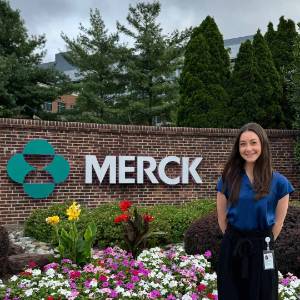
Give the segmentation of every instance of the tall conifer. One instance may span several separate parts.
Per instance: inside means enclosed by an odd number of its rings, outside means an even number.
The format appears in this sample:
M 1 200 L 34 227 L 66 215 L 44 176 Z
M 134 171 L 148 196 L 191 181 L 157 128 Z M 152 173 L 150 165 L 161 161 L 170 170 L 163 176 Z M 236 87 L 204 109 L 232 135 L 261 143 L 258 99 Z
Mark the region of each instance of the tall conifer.
M 273 61 L 271 52 L 264 38 L 261 34 L 260 30 L 258 30 L 253 39 L 253 46 L 254 54 L 256 61 L 257 69 L 261 77 L 259 84 L 260 93 L 259 106 L 263 109 L 264 113 L 261 117 L 259 122 L 263 127 L 268 128 L 280 128 L 285 127 L 284 119 L 280 104 L 280 101 L 282 97 L 282 87 L 281 83 L 280 76 L 277 71 Z
M 235 63 L 229 86 L 230 106 L 228 116 L 230 127 L 239 128 L 244 124 L 252 121 L 259 122 L 265 115 L 264 111 L 259 103 L 260 98 L 260 85 L 262 78 L 259 73 L 257 64 L 252 45 L 250 40 L 248 40 L 241 44 Z
M 223 39 L 213 18 L 208 16 L 200 25 L 194 29 L 186 49 L 185 56 L 184 67 L 180 77 L 180 104 L 179 104 L 177 121 L 179 126 L 206 127 L 227 127 L 226 119 L 228 95 L 225 89 L 229 76 L 229 56 L 227 52 L 224 48 L 224 44 Z

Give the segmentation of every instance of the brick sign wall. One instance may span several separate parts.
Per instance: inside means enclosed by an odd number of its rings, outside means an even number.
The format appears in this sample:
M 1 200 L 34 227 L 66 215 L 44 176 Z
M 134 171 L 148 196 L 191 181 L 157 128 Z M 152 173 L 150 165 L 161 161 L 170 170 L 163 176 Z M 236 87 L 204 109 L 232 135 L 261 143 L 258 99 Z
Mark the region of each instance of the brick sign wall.
M 13 224 L 22 223 L 32 210 L 41 207 L 46 207 L 52 203 L 75 199 L 84 206 L 93 207 L 105 202 L 110 202 L 124 198 L 132 200 L 140 205 L 154 205 L 158 203 L 168 203 L 177 204 L 195 199 L 215 197 L 215 184 L 230 151 L 237 130 L 231 129 L 162 128 L 141 126 L 105 125 L 7 119 L 0 119 L 0 174 L 1 178 L 0 193 L 0 224 Z M 197 185 L 191 180 L 190 184 L 167 185 L 162 183 L 153 184 L 145 178 L 144 185 L 134 184 L 109 184 L 107 175 L 101 185 L 94 173 L 93 178 L 93 184 L 85 184 L 85 155 L 96 155 L 100 166 L 107 155 L 120 156 L 151 156 L 158 162 L 163 158 L 167 156 L 189 157 L 193 159 L 200 156 L 204 158 L 197 169 L 203 183 Z M 57 185 L 53 193 L 46 199 L 32 199 L 24 193 L 23 186 L 12 181 L 7 175 L 6 169 L 7 161 L 16 153 L 22 153 L 25 144 L 33 139 L 46 139 L 55 149 L 56 153 L 61 154 L 69 161 L 71 170 L 68 178 L 64 183 Z M 274 167 L 290 179 L 297 190 L 292 199 L 299 199 L 300 175 L 300 170 L 293 157 L 293 145 L 296 135 L 300 133 L 295 131 L 267 130 L 271 142 Z M 49 174 L 41 172 L 28 174 L 27 181 L 49 181 Z M 49 157 L 26 157 L 32 165 L 39 166 L 49 163 Z M 169 164 L 166 170 L 168 177 L 174 177 L 180 175 L 181 169 L 177 164 Z M 136 167 L 136 163 L 132 162 L 131 166 Z

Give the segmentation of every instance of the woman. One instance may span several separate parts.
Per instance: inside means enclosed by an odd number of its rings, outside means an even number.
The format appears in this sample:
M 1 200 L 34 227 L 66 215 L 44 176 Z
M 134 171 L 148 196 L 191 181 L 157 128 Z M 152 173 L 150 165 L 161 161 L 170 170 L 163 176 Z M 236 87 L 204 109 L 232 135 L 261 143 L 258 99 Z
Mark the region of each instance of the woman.
M 274 242 L 281 231 L 288 207 L 289 195 L 294 189 L 288 180 L 282 175 L 272 169 L 270 148 L 267 136 L 263 128 L 255 123 L 248 123 L 241 128 L 234 143 L 232 151 L 217 185 L 217 200 L 218 222 L 224 235 L 221 246 L 218 268 L 218 300 L 278 300 L 278 272 L 274 252 Z

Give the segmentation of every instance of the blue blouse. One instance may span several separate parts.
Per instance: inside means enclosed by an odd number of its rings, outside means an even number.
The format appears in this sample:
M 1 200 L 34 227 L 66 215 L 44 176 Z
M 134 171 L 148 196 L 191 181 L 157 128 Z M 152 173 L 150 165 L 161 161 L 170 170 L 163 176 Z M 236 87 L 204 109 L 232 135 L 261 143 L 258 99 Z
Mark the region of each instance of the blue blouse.
M 251 183 L 246 173 L 243 172 L 240 189 L 239 198 L 236 204 L 227 206 L 227 219 L 230 224 L 241 230 L 263 230 L 271 228 L 275 223 L 275 213 L 278 201 L 287 194 L 294 192 L 294 188 L 287 178 L 278 172 L 273 172 L 272 176 L 271 187 L 269 194 L 258 200 L 255 200 L 255 193 Z M 219 178 L 216 189 L 217 191 L 222 192 L 223 183 L 222 178 Z M 229 193 L 227 189 L 223 192 L 228 200 L 229 197 Z

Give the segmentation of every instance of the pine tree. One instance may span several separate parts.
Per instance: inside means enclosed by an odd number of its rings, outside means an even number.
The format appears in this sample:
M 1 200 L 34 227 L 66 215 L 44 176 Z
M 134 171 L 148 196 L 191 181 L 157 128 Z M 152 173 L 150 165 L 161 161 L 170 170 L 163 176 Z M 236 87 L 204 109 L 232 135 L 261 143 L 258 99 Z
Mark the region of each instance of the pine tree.
M 293 128 L 299 130 L 300 128 L 300 36 L 298 35 L 295 40 L 293 51 L 293 57 L 294 57 L 292 65 L 292 70 L 290 80 L 288 83 L 289 93 L 289 101 L 291 105 L 294 112 L 294 116 Z M 296 140 L 294 151 L 297 162 L 300 163 L 300 135 L 298 135 L 297 142 Z M 300 30 L 300 23 L 297 24 Z
M 290 97 L 288 94 L 288 82 L 290 81 L 290 77 L 292 69 L 293 57 L 293 46 L 296 38 L 298 34 L 297 33 L 294 21 L 289 19 L 287 20 L 282 16 L 279 21 L 279 23 L 276 31 L 272 28 L 268 29 L 268 30 L 265 36 L 272 54 L 275 65 L 281 77 L 281 81 L 283 92 L 280 102 L 281 107 L 284 117 L 284 123 L 287 128 L 291 128 L 294 121 L 294 111 L 291 105 L 288 100 Z
M 123 57 L 126 50 L 118 45 L 118 34 L 114 34 L 108 35 L 105 25 L 101 17 L 99 9 L 90 10 L 90 27 L 86 28 L 81 23 L 79 27 L 80 33 L 76 39 L 71 39 L 64 34 L 61 35 L 67 45 L 68 51 L 65 56 L 68 61 L 79 69 L 81 77 L 81 81 L 78 87 L 79 94 L 74 111 L 66 118 L 90 122 L 105 123 L 119 123 L 118 112 L 117 106 L 121 96 L 125 91 Z
M 42 104 L 47 101 L 54 101 L 63 91 L 63 86 L 65 86 L 65 77 L 52 69 L 41 69 L 39 65 L 45 52 L 39 50 L 43 48 L 46 40 L 44 36 L 32 37 L 29 38 L 23 21 L 20 16 L 20 11 L 12 9 L 7 1 L 0 0 L 0 115 L 5 117 L 10 116 L 30 116 L 41 113 L 42 108 Z
M 208 16 L 199 27 L 194 28 L 189 42 L 186 49 L 185 56 L 184 67 L 180 79 L 180 101 L 178 110 L 177 123 L 181 126 L 206 127 L 227 127 L 227 108 L 228 96 L 225 88 L 227 84 L 229 76 L 229 57 L 227 52 L 224 48 L 224 43 L 221 35 L 213 18 Z
M 260 99 L 260 85 L 262 78 L 259 73 L 256 59 L 254 53 L 253 47 L 250 40 L 248 40 L 241 44 L 236 60 L 229 86 L 230 104 L 229 116 L 230 114 L 229 121 L 230 127 L 238 128 L 249 122 L 260 122 L 265 115 L 265 113 L 259 103 Z
M 162 29 L 160 25 L 157 21 L 160 11 L 160 4 L 157 0 L 151 3 L 137 3 L 136 6 L 129 6 L 129 13 L 127 17 L 128 27 L 117 23 L 118 31 L 132 39 L 134 44 L 130 50 L 130 54 L 127 58 L 126 73 L 128 79 L 127 92 L 127 97 L 123 103 L 125 111 L 125 117 L 129 123 L 151 125 L 155 117 L 159 117 L 161 121 L 170 122 L 178 100 L 178 80 L 175 73 L 181 68 L 183 47 L 189 34 L 188 30 L 181 32 L 176 31 L 167 36 L 162 34 Z
M 268 27 L 268 30 L 265 35 L 267 41 L 273 57 L 275 65 L 277 69 L 280 74 L 284 75 L 290 71 L 293 60 L 293 47 L 297 33 L 295 24 L 293 20 L 290 19 L 286 20 L 283 15 L 279 20 L 279 25 L 278 23 L 277 31 L 274 31 L 273 27 L 271 28 Z
M 261 81 L 259 83 L 260 97 L 258 105 L 263 109 L 264 113 L 260 118 L 259 123 L 265 128 L 285 128 L 284 117 L 281 109 L 280 102 L 282 95 L 282 88 L 280 76 L 277 71 L 273 61 L 271 52 L 263 36 L 261 34 L 259 29 L 253 39 L 253 45 L 254 55 L 256 60 L 257 70 L 261 77 Z
M 216 82 L 213 83 L 221 84 L 225 88 L 228 80 L 230 76 L 230 58 L 228 52 L 224 47 L 224 42 L 223 37 L 219 30 L 217 25 L 212 17 L 207 16 L 200 26 L 198 30 L 202 33 L 208 44 L 210 55 L 211 53 L 211 61 L 210 65 L 211 69 L 216 75 Z

